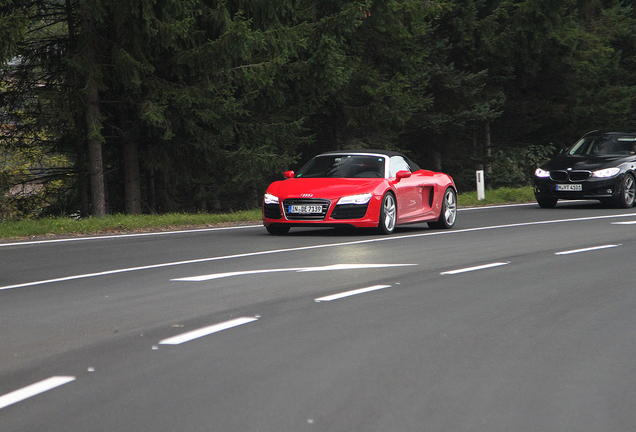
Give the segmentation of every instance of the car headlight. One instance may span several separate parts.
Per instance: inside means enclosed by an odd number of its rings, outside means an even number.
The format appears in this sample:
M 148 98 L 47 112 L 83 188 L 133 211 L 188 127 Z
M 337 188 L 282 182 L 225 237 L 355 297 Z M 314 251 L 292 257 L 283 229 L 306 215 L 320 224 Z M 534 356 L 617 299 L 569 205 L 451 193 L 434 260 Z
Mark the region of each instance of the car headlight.
M 267 204 L 278 204 L 279 202 L 279 198 L 275 196 L 268 193 L 267 192 L 264 196 L 264 203 Z
M 358 204 L 360 205 L 365 204 L 369 202 L 373 194 L 369 193 L 365 193 L 367 194 L 362 194 L 343 197 L 338 201 L 338 205 L 343 204 Z
M 542 169 L 541 168 L 537 168 L 535 171 L 535 176 L 538 177 L 542 178 L 546 178 L 550 176 L 550 172 Z
M 600 178 L 607 178 L 612 177 L 616 175 L 620 172 L 620 169 L 616 167 L 612 167 L 614 168 L 610 168 L 594 171 L 593 173 L 593 177 Z

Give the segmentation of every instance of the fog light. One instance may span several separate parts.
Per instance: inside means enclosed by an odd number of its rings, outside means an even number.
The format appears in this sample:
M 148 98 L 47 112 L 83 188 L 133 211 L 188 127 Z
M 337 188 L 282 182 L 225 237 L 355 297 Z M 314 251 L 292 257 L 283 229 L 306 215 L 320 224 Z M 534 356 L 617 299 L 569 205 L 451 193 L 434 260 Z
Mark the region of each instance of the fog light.
M 607 194 L 611 194 L 613 192 L 612 189 L 607 189 Z

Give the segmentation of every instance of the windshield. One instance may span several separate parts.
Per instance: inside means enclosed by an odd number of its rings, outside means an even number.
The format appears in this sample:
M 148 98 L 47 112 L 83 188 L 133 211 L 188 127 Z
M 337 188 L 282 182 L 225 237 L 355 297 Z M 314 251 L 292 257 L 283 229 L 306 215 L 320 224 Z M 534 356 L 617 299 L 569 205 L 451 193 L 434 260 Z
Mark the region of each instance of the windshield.
M 568 154 L 582 156 L 588 155 L 595 156 L 616 156 L 636 154 L 636 136 L 606 135 L 595 136 L 585 137 L 580 140 L 569 150 Z
M 329 177 L 344 178 L 384 178 L 385 166 L 385 161 L 384 157 L 368 155 L 326 155 L 315 157 L 299 170 L 295 177 L 298 178 L 325 178 Z

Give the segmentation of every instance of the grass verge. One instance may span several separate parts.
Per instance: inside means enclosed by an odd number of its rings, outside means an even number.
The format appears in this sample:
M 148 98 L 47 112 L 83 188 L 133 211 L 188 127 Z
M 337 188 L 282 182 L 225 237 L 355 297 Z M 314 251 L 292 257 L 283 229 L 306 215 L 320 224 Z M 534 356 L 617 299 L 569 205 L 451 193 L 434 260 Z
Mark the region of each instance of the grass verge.
M 171 230 L 185 228 L 220 226 L 244 223 L 258 223 L 261 218 L 261 209 L 256 209 L 225 214 L 181 214 L 175 213 L 159 215 L 143 215 L 137 216 L 117 214 L 99 218 L 76 219 L 64 217 L 0 221 L 0 239 L 21 239 L 39 237 L 67 235 L 100 234 Z M 460 193 L 458 197 L 459 206 L 475 206 L 530 202 L 535 201 L 531 186 L 517 189 L 507 188 L 486 191 L 486 199 L 478 201 L 476 192 Z
M 460 193 L 458 197 L 458 205 L 466 207 L 471 206 L 479 206 L 512 203 L 521 203 L 534 202 L 535 200 L 533 189 L 531 186 L 520 188 L 502 188 L 491 190 L 485 190 L 485 200 L 478 200 L 476 191 Z
M 101 218 L 74 219 L 65 217 L 57 217 L 0 222 L 0 239 L 14 239 L 42 236 L 58 235 L 99 234 L 170 230 L 182 228 L 219 226 L 258 221 L 261 217 L 261 209 L 237 212 L 226 214 L 208 214 L 204 213 L 192 214 L 184 214 L 174 213 L 159 215 L 144 215 L 136 216 L 119 214 L 111 215 Z

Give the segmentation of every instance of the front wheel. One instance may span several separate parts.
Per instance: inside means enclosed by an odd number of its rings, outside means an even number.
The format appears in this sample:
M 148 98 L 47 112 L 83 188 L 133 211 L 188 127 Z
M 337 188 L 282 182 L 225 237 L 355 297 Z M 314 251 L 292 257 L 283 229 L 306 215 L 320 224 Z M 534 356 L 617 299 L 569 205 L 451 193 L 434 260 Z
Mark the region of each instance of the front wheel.
M 617 200 L 617 205 L 622 208 L 629 208 L 633 207 L 636 195 L 636 183 L 633 175 L 629 173 L 626 174 L 621 183 L 621 188 L 620 193 Z
M 397 210 L 395 198 L 391 192 L 387 192 L 383 197 L 380 210 L 379 215 L 378 231 L 382 234 L 389 234 L 393 233 L 395 228 L 397 215 Z
M 429 222 L 428 226 L 432 228 L 451 229 L 454 225 L 456 220 L 457 210 L 457 196 L 455 191 L 451 186 L 445 191 L 442 203 L 442 206 L 438 220 L 435 222 Z

